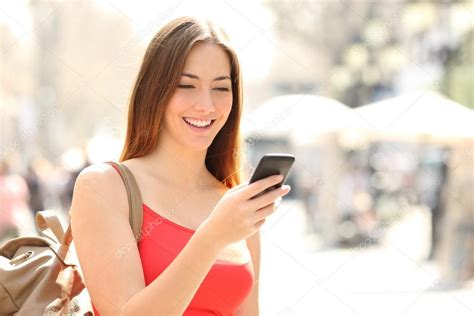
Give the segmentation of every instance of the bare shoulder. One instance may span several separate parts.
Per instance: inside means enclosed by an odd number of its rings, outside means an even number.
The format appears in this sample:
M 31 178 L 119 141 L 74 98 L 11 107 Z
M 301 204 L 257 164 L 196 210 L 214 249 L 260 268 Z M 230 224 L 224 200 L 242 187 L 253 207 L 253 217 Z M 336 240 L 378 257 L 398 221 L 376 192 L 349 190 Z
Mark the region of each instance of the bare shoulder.
M 120 175 L 114 169 L 112 166 L 106 163 L 97 163 L 88 166 L 79 173 L 78 180 L 96 182 L 108 182 L 108 184 L 113 184 L 116 180 L 120 180 Z
M 94 208 L 87 207 L 90 203 L 96 207 L 103 206 L 103 214 L 106 215 L 108 210 L 128 216 L 128 211 L 126 191 L 122 179 L 115 169 L 111 165 L 104 163 L 97 163 L 84 168 L 79 174 L 76 180 L 74 188 L 73 199 L 71 209 L 71 217 L 75 211 L 86 212 Z

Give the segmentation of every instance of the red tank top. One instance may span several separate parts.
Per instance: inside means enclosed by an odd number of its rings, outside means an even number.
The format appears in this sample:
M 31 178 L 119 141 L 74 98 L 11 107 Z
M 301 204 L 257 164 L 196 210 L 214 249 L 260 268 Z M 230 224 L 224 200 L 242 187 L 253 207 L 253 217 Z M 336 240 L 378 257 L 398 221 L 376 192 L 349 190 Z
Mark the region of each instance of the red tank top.
M 236 264 L 223 261 L 218 259 L 211 268 L 198 289 L 183 315 L 188 316 L 218 315 L 225 316 L 232 316 L 250 292 L 254 281 L 253 265 L 251 261 L 244 264 Z M 195 231 L 171 221 L 152 210 L 147 205 L 143 203 L 143 219 L 141 240 L 137 244 L 140 255 L 146 286 L 161 274 L 185 246 Z M 100 315 L 93 304 L 94 315 Z

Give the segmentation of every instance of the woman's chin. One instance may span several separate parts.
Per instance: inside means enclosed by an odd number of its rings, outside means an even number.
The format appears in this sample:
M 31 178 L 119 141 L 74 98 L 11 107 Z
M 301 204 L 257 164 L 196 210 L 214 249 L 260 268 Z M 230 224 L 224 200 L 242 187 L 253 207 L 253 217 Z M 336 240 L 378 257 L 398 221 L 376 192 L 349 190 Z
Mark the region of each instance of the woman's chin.
M 184 143 L 186 143 L 186 147 L 191 149 L 197 151 L 207 150 L 211 144 L 213 142 L 208 140 L 203 139 L 201 140 L 189 141 L 189 140 Z

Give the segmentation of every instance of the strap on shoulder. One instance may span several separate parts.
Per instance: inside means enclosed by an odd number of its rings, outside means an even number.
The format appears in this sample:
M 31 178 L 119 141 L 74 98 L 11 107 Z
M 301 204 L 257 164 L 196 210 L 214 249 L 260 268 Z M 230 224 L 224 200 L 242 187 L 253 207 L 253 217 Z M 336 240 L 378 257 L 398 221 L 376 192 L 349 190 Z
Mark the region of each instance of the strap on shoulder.
M 106 163 L 108 163 L 117 167 L 120 174 L 125 185 L 127 192 L 129 207 L 129 220 L 137 243 L 140 239 L 142 222 L 143 222 L 143 207 L 141 193 L 135 178 L 132 173 L 128 167 L 121 163 L 111 161 Z
M 104 162 L 116 167 L 115 168 L 121 177 L 123 181 L 126 188 L 129 207 L 129 221 L 132 228 L 133 233 L 137 242 L 141 239 L 141 230 L 143 219 L 143 204 L 141 194 L 135 178 L 129 168 L 124 165 L 124 164 L 112 161 L 108 161 Z M 63 237 L 62 244 L 69 246 L 72 241 L 72 236 L 71 225 L 69 224 L 67 229 Z

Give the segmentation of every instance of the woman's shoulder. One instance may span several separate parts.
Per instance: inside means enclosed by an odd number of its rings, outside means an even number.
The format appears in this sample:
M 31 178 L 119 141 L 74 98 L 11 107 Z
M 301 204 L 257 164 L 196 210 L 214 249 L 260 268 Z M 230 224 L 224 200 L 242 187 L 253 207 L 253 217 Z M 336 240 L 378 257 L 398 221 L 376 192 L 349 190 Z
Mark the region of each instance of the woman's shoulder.
M 114 168 L 110 164 L 104 163 L 97 163 L 88 166 L 79 173 L 74 186 L 73 201 L 80 202 L 74 204 L 97 204 L 107 206 L 105 209 L 122 209 L 127 210 L 127 198 L 126 191 L 120 176 Z
M 76 185 L 78 181 L 83 184 L 87 184 L 93 186 L 103 187 L 103 185 L 108 185 L 113 186 L 118 184 L 121 180 L 120 176 L 113 166 L 107 163 L 104 162 L 92 164 L 82 169 L 78 176 L 76 180 Z

